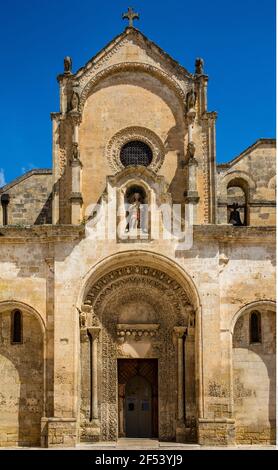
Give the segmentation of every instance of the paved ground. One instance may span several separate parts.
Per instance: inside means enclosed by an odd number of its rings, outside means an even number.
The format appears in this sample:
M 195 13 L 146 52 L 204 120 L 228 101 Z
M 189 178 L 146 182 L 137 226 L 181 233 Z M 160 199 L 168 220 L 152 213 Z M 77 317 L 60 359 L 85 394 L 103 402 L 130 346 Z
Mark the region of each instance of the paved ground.
M 277 450 L 278 447 L 273 445 L 265 446 L 252 445 L 246 446 L 237 446 L 223 447 L 201 446 L 197 444 L 181 444 L 173 442 L 159 442 L 158 440 L 148 439 L 119 439 L 117 442 L 113 443 L 102 442 L 86 444 L 79 444 L 74 448 L 57 448 L 61 450 L 91 450 L 95 451 L 100 450 L 106 451 L 115 450 L 162 450 L 160 451 L 169 450 L 180 450 L 184 451 L 189 450 Z M 1 448 L 1 450 L 44 450 L 46 449 L 36 448 L 11 447 L 7 448 Z

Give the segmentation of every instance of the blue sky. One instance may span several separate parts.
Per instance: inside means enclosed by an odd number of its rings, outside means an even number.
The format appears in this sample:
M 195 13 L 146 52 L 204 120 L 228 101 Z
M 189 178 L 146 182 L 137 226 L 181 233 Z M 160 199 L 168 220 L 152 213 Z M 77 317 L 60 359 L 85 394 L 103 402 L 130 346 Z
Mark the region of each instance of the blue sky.
M 66 54 L 73 57 L 73 69 L 77 70 L 111 40 L 127 26 L 120 16 L 131 5 L 140 13 L 140 20 L 135 26 L 189 70 L 193 72 L 195 58 L 200 55 L 205 61 L 205 70 L 209 77 L 208 100 L 209 111 L 218 111 L 217 130 L 217 160 L 222 163 L 234 157 L 259 138 L 275 137 L 275 0 L 234 0 L 230 2 L 217 0 L 200 0 L 196 2 L 177 0 L 106 0 L 102 2 L 94 0 L 10 0 L 1 3 L 0 51 L 1 55 L 1 123 L 0 186 L 32 168 L 51 168 L 51 129 L 50 112 L 58 111 L 59 97 L 56 76 L 63 71 L 63 59 Z

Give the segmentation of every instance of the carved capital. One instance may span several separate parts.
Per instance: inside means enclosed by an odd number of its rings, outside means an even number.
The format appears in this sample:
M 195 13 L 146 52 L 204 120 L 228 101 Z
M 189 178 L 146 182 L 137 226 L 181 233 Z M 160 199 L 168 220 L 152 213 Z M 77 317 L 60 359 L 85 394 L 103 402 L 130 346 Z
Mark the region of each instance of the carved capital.
M 173 328 L 173 332 L 176 338 L 177 337 L 179 339 L 185 338 L 183 337 L 186 336 L 187 332 L 187 327 L 179 326 L 177 326 Z
M 195 124 L 194 123 L 196 115 L 196 111 L 194 109 L 190 109 L 186 114 L 187 121 L 189 125 Z
M 74 203 L 78 203 L 82 204 L 83 201 L 82 194 L 78 192 L 72 192 L 70 197 L 70 201 Z
M 73 126 L 79 126 L 82 120 L 82 116 L 80 112 L 75 110 L 73 110 L 69 112 L 69 116 Z
M 101 328 L 99 327 L 90 327 L 88 328 L 87 329 L 87 330 L 89 334 L 92 338 L 94 340 L 98 340 L 100 331 L 101 331 Z

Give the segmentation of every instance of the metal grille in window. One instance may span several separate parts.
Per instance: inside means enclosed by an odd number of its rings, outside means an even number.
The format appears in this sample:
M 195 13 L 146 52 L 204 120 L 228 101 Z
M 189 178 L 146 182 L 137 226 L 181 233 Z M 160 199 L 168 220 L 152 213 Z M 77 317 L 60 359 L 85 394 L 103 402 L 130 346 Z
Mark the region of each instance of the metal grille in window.
M 130 141 L 123 146 L 120 153 L 120 157 L 121 163 L 125 166 L 134 166 L 138 165 L 147 166 L 151 163 L 152 159 L 152 152 L 149 146 L 143 142 L 139 141 Z

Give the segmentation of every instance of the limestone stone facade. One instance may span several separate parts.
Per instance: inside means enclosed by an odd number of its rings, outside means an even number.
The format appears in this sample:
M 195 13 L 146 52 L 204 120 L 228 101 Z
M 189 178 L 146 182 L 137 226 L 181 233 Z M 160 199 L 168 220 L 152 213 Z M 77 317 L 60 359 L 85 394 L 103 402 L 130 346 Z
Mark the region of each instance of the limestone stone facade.
M 202 60 L 197 59 L 195 73 L 189 72 L 133 27 L 128 27 L 76 73 L 71 72 L 71 59 L 65 58 L 65 72 L 58 76 L 60 91 L 60 111 L 51 115 L 53 126 L 53 170 L 33 170 L 0 190 L 0 371 L 0 445 L 71 446 L 79 442 L 114 441 L 123 436 L 156 437 L 162 441 L 195 442 L 205 445 L 275 443 L 276 320 L 275 313 L 275 140 L 262 138 L 227 164 L 216 165 L 216 113 L 207 110 L 207 78 Z

